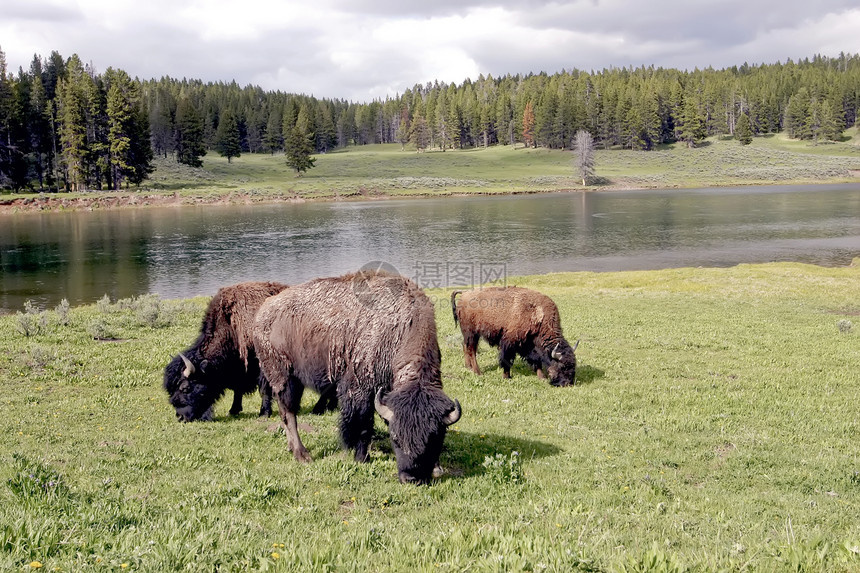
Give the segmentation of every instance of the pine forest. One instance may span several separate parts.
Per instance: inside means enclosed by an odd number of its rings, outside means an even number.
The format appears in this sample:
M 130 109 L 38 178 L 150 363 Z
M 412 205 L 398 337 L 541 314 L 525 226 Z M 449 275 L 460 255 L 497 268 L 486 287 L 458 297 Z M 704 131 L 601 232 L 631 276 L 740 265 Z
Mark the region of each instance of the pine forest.
M 307 155 L 349 146 L 394 142 L 413 152 L 508 145 L 570 149 L 579 130 L 589 132 L 597 148 L 623 148 L 647 151 L 671 142 L 695 146 L 711 136 L 734 136 L 746 144 L 753 136 L 784 131 L 789 137 L 814 141 L 838 141 L 855 124 L 860 104 L 860 55 L 817 56 L 799 61 L 686 71 L 647 67 L 484 77 L 452 85 L 436 81 L 417 85 L 397 96 L 364 103 L 329 99 L 227 83 L 168 78 L 141 80 L 111 66 L 101 73 L 76 54 L 66 58 L 55 51 L 46 58 L 35 55 L 27 70 L 9 71 L 4 53 L 0 49 L 0 189 L 7 191 L 73 191 L 129 188 L 141 185 L 152 172 L 155 155 L 199 167 L 208 151 L 231 159 L 245 153 L 284 154 L 298 172 L 314 165 Z

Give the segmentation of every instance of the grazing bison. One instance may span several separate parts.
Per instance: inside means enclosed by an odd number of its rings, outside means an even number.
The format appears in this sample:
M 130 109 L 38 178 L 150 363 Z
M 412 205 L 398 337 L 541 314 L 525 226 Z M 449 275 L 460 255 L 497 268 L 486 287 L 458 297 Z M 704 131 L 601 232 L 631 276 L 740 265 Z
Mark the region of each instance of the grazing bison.
M 164 387 L 180 421 L 212 420 L 212 406 L 228 389 L 234 392 L 230 415 L 236 415 L 242 411 L 242 396 L 259 390 L 262 398 L 261 415 L 271 415 L 271 391 L 265 378 L 260 377 L 259 367 L 253 345 L 253 328 L 255 314 L 265 299 L 286 289 L 288 285 L 272 282 L 246 282 L 220 289 L 212 299 L 204 316 L 200 334 L 192 346 L 172 359 L 165 369 Z M 331 392 L 316 406 L 315 411 L 322 412 L 336 396 Z
M 539 378 L 544 379 L 544 369 L 553 386 L 566 386 L 574 383 L 576 367 L 575 346 L 571 347 L 563 336 L 558 309 L 550 298 L 536 291 L 517 287 L 495 287 L 452 292 L 451 301 L 455 324 L 459 324 L 464 340 L 465 365 L 477 374 L 481 373 L 475 356 L 480 338 L 484 338 L 490 345 L 499 347 L 499 362 L 505 378 L 510 378 L 510 370 L 517 353 L 537 372 Z
M 268 299 L 259 310 L 254 331 L 254 343 L 263 373 L 275 393 L 290 449 L 297 460 L 309 463 L 311 459 L 298 434 L 296 416 L 304 389 L 308 387 L 318 391 L 330 383 L 335 385 L 341 413 L 340 430 L 343 446 L 353 450 L 356 461 L 364 462 L 369 459 L 368 450 L 372 435 L 374 410 L 387 422 L 401 482 L 424 483 L 430 481 L 438 462 L 447 428 L 461 417 L 461 406 L 442 391 L 441 360 L 432 302 L 413 282 L 399 275 L 377 272 L 359 272 L 341 277 L 317 279 L 290 288 Z

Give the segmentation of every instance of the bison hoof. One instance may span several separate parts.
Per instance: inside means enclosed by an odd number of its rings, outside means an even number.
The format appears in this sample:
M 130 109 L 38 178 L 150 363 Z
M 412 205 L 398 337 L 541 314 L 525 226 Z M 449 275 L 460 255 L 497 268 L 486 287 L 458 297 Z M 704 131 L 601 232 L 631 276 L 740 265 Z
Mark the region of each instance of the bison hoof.
M 259 417 L 270 417 L 272 413 L 271 409 L 261 408 L 260 412 L 259 413 Z
M 229 411 L 229 415 L 232 416 L 238 416 L 242 411 L 242 409 L 232 409 Z
M 302 463 L 308 463 L 312 462 L 312 458 L 307 450 L 303 448 L 299 450 L 293 452 L 294 456 L 295 456 L 296 460 Z

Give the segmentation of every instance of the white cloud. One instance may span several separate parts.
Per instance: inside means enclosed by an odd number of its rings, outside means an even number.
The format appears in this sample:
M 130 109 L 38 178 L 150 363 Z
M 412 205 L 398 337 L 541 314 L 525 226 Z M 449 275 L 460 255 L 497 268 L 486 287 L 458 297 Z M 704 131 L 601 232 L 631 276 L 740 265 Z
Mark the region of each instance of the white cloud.
M 712 0 L 708 2 L 612 0 L 545 1 L 541 0 L 443 0 L 421 4 L 391 0 L 318 0 L 313 3 L 271 0 L 193 0 L 189 3 L 163 0 L 78 0 L 75 4 L 53 0 L 5 0 L 0 6 L 0 47 L 6 54 L 10 71 L 28 67 L 34 54 L 46 57 L 55 49 L 65 57 L 75 53 L 101 71 L 111 65 L 143 78 L 168 76 L 259 85 L 265 89 L 360 101 L 396 95 L 413 86 L 435 80 L 454 83 L 483 74 L 498 75 L 570 69 L 598 70 L 612 66 L 651 65 L 686 69 L 781 61 L 823 54 L 860 53 L 860 11 L 853 0 L 762 0 Z

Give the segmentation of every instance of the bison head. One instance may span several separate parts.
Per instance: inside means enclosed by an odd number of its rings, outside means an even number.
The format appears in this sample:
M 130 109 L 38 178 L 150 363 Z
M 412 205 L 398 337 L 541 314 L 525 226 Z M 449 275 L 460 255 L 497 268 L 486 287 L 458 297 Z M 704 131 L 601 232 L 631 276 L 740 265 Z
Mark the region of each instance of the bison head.
M 576 362 L 575 350 L 578 346 L 579 340 L 572 348 L 566 341 L 562 339 L 555 346 L 551 353 L 551 361 L 547 368 L 547 372 L 550 382 L 554 386 L 566 386 L 575 384 Z
M 204 359 L 197 364 L 180 352 L 165 368 L 164 381 L 164 388 L 168 392 L 170 403 L 175 407 L 177 418 L 181 421 L 212 420 L 212 407 L 222 393 L 211 385 L 205 383 L 208 362 Z
M 377 393 L 375 400 L 375 411 L 385 420 L 389 427 L 389 432 L 397 463 L 399 480 L 403 483 L 426 484 L 435 476 L 443 443 L 448 427 L 458 421 L 461 415 L 461 407 L 457 400 L 451 400 L 440 390 L 429 390 L 417 388 L 413 386 L 396 390 L 383 397 L 381 388 Z

